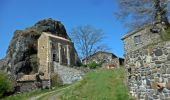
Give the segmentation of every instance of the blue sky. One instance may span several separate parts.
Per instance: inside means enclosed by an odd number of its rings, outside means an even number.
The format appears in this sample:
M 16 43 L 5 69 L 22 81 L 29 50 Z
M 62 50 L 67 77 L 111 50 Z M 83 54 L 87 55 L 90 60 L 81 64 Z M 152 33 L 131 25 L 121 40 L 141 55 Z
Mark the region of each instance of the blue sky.
M 128 31 L 123 27 L 123 23 L 118 21 L 113 15 L 113 12 L 117 10 L 117 5 L 116 0 L 0 0 L 0 58 L 1 58 L 5 57 L 6 53 L 6 51 L 12 38 L 13 34 L 15 30 L 20 30 L 24 29 L 33 25 L 38 21 L 47 18 L 52 18 L 60 21 L 64 24 L 68 34 L 72 29 L 73 28 L 80 25 L 91 25 L 104 31 L 106 35 L 104 42 L 111 48 L 111 52 L 115 54 L 120 57 L 123 57 L 124 52 L 123 51 L 123 42 L 121 41 L 121 37 Z

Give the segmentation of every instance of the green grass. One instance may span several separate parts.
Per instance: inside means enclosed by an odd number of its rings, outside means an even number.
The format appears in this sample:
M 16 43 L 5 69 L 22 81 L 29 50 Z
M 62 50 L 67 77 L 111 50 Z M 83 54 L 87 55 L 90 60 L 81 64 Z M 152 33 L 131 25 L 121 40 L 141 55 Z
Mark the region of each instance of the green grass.
M 51 90 L 45 89 L 43 90 L 36 90 L 31 92 L 18 94 L 17 95 L 13 95 L 5 98 L 0 99 L 1 100 L 25 100 L 33 96 L 35 96 L 39 94 L 45 93 Z
M 96 70 L 95 72 L 91 72 L 87 74 L 84 78 L 84 79 L 74 86 L 68 89 L 66 89 L 60 97 L 63 100 L 130 100 L 132 99 L 128 96 L 128 92 L 127 88 L 124 83 L 124 71 L 121 67 L 120 69 L 109 70 L 105 70 L 101 69 L 102 70 Z
M 15 96 L 11 96 L 4 99 L 2 100 L 25 100 L 31 97 L 40 95 L 45 93 L 46 94 L 37 99 L 40 100 L 47 100 L 52 97 L 57 99 L 58 100 L 134 100 L 128 95 L 128 91 L 127 88 L 125 84 L 125 77 L 124 73 L 125 73 L 123 68 L 119 68 L 119 69 L 108 70 L 104 69 L 98 69 L 94 71 L 87 73 L 84 78 L 80 81 L 76 82 L 75 83 L 71 85 L 58 88 L 57 88 L 53 90 L 38 90 L 31 92 L 27 93 L 19 94 Z

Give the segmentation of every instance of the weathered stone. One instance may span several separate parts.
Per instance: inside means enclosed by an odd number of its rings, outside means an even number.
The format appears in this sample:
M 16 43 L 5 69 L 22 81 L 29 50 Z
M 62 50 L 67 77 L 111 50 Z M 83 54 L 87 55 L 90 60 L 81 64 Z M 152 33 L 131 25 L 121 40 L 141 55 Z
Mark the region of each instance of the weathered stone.
M 162 65 L 160 64 L 156 64 L 157 69 L 158 68 L 161 68 Z
M 168 50 L 164 50 L 164 54 L 167 55 L 168 55 Z
M 138 60 L 142 60 L 141 57 L 138 57 Z
M 167 57 L 167 60 L 170 61 L 170 53 Z
M 152 61 L 158 60 L 158 57 L 152 57 Z
M 161 56 L 163 53 L 161 49 L 156 49 L 154 52 L 155 56 Z
M 153 95 L 153 99 L 159 99 L 158 95 Z
M 168 80 L 166 84 L 166 88 L 170 90 L 170 78 L 168 78 Z
M 166 65 L 170 65 L 170 61 L 166 61 L 165 64 Z
M 158 60 L 154 62 L 156 63 L 154 64 L 161 64 L 163 62 Z
M 160 93 L 160 98 L 161 100 L 165 100 L 165 95 L 161 94 Z
M 166 70 L 166 74 L 170 74 L 170 68 L 167 68 Z

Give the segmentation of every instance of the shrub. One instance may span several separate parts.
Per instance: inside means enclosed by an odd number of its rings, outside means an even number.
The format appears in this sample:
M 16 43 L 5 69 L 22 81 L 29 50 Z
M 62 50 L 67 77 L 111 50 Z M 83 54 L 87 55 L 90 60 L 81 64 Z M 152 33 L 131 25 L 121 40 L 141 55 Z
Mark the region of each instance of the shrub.
M 101 66 L 101 65 L 97 63 L 94 61 L 86 66 L 90 67 L 88 68 L 94 69 Z
M 0 97 L 2 97 L 6 91 L 7 92 L 8 92 L 12 90 L 12 83 L 9 79 L 6 73 L 0 71 Z
M 51 76 L 51 83 L 52 87 L 59 87 L 63 85 L 62 82 L 61 78 L 59 76 L 57 73 L 53 73 Z
M 87 65 L 85 64 L 83 64 L 82 67 L 87 67 Z
M 77 66 L 79 67 L 83 65 L 80 61 L 77 61 Z

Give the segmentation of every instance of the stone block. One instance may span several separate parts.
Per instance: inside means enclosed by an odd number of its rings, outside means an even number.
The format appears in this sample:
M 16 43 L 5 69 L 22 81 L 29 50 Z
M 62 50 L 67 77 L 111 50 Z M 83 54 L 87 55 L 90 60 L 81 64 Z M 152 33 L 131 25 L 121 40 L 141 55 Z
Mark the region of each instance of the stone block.
M 167 68 L 166 70 L 166 74 L 170 74 L 170 68 Z
M 154 52 L 155 56 L 161 56 L 163 54 L 162 49 L 156 49 Z
M 157 60 L 156 59 L 155 64 L 162 64 L 162 61 Z
M 166 84 L 166 88 L 170 90 L 170 78 L 168 78 L 168 80 Z
M 170 54 L 168 54 L 167 59 L 169 62 L 170 60 Z
M 157 89 L 157 83 L 153 81 L 151 83 L 151 88 L 153 89 Z

